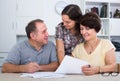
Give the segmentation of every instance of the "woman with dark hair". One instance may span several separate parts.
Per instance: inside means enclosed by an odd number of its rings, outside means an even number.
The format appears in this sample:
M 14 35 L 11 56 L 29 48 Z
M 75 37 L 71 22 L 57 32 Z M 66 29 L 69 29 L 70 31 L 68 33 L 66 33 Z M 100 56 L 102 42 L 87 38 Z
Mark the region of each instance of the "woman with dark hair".
M 65 55 L 71 55 L 72 50 L 73 50 L 76 45 L 82 42 L 82 37 L 81 37 L 79 29 L 80 25 L 79 23 L 82 15 L 82 13 L 79 7 L 80 6 L 78 6 L 74 4 L 69 4 L 71 5 L 66 6 L 63 10 L 61 14 L 62 16 L 62 22 L 59 24 L 58 25 L 56 28 L 56 41 L 57 51 L 59 62 L 60 63 L 61 63 Z
M 80 22 L 80 31 L 82 35 L 83 39 L 84 37 L 84 42 L 80 44 L 78 44 L 75 48 L 72 53 L 73 56 L 82 60 L 84 60 L 90 63 L 90 65 L 86 65 L 82 67 L 82 72 L 87 75 L 91 75 L 99 73 L 107 72 L 111 72 L 110 73 L 115 71 L 116 60 L 115 59 L 115 48 L 113 44 L 112 44 L 110 40 L 105 39 L 101 39 L 97 37 L 97 33 L 100 31 L 101 27 L 101 22 L 99 16 L 95 13 L 92 12 L 88 13 L 84 15 L 83 16 Z

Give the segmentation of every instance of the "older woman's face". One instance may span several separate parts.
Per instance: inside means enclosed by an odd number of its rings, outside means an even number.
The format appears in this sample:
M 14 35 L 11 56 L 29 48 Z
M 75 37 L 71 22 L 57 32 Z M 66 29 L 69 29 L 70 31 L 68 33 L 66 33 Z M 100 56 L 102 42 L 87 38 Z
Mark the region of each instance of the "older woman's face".
M 75 21 L 70 19 L 68 15 L 62 15 L 62 20 L 64 25 L 66 29 L 71 29 L 75 27 Z
M 81 25 L 80 26 L 80 31 L 82 35 L 86 42 L 87 41 L 88 41 L 95 38 L 97 35 L 96 31 L 94 30 L 96 29 L 91 29 L 88 27 Z

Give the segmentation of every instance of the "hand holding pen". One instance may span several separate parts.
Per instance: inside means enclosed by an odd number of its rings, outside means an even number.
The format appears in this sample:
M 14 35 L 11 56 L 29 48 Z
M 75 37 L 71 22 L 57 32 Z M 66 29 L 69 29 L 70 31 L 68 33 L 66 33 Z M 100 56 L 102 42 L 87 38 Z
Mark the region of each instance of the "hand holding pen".
M 27 64 L 22 66 L 26 67 L 25 68 L 25 70 L 24 68 L 25 72 L 32 73 L 38 71 L 39 71 L 39 64 L 35 63 L 37 62 L 32 62 L 31 59 L 27 59 L 29 60 Z
M 86 65 L 82 67 L 82 72 L 86 75 L 92 75 L 98 73 L 98 69 L 99 70 L 98 66 Z

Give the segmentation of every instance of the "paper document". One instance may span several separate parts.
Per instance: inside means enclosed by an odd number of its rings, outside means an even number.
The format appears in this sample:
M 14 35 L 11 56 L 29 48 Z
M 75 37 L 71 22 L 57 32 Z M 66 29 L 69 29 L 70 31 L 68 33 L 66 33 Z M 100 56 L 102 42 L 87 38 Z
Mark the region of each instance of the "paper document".
M 34 73 L 22 73 L 21 77 L 26 77 L 39 78 L 54 78 L 67 77 L 65 75 L 61 74 L 57 74 L 54 72 L 36 72 Z
M 81 67 L 84 65 L 88 65 L 89 63 L 85 61 L 79 59 L 69 56 L 66 55 L 63 60 L 62 62 L 58 68 L 55 72 L 55 73 L 68 74 L 83 74 L 81 70 Z

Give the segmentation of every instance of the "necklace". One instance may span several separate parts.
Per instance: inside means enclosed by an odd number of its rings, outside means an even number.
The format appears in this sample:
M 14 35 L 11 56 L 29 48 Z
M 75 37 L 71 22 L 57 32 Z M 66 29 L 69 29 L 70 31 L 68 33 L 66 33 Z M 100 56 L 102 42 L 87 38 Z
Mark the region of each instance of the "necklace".
M 91 54 L 95 49 L 98 44 L 99 40 L 97 38 L 94 42 L 93 40 L 93 43 L 89 44 L 90 43 L 86 42 L 87 48 L 86 46 L 88 54 Z
M 87 45 L 89 49 L 88 50 L 88 54 L 91 54 L 93 51 L 93 47 L 87 43 Z

